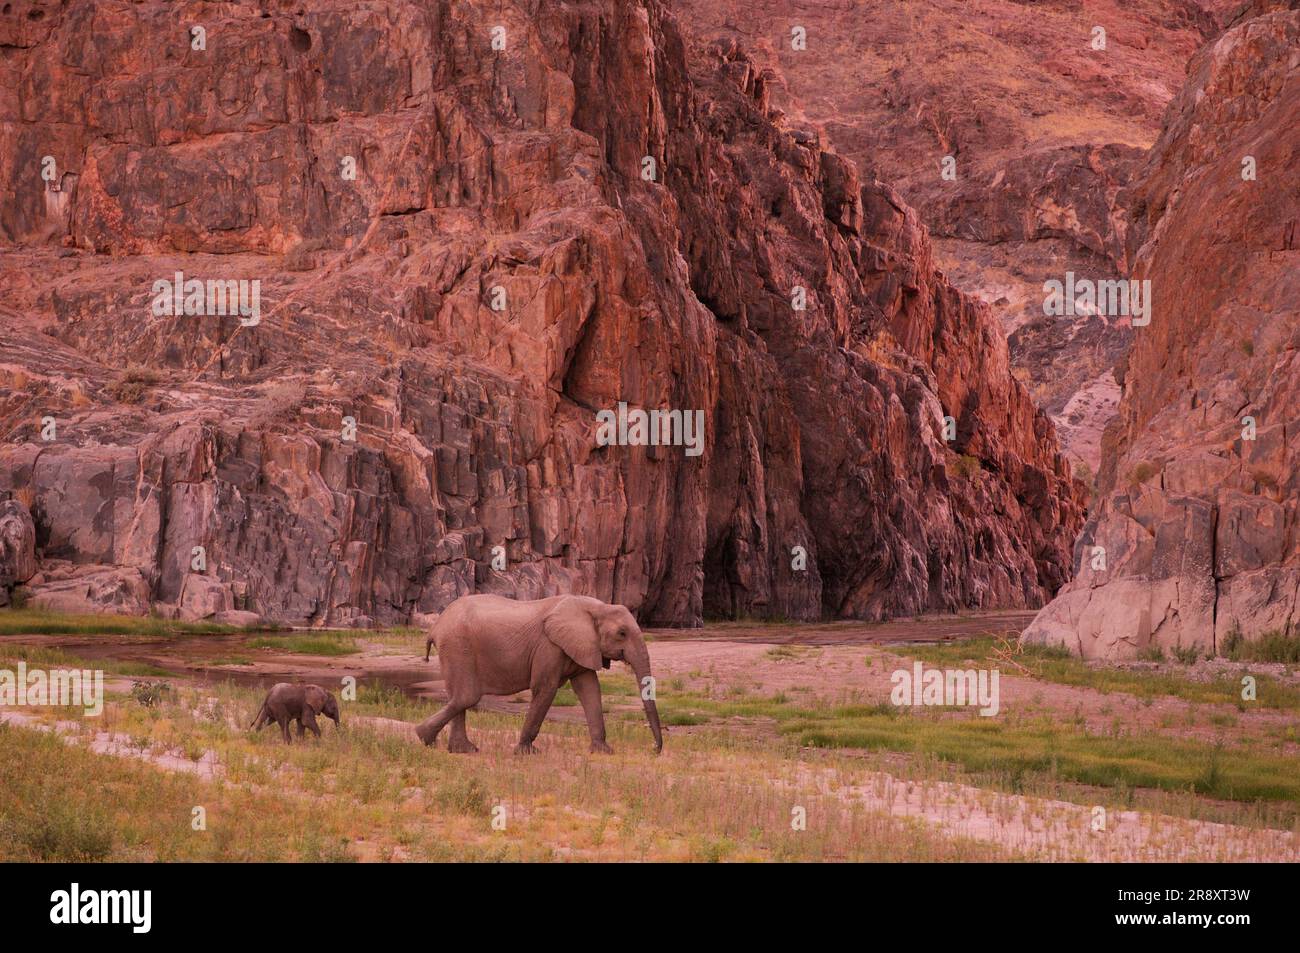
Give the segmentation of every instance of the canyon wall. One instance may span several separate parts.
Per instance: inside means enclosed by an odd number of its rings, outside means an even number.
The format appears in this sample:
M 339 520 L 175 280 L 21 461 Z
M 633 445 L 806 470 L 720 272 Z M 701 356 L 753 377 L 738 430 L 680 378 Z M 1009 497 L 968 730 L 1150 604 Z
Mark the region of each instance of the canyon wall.
M 1187 61 L 1217 30 L 1231 0 L 937 0 L 907 3 L 892 0 L 681 0 L 677 8 L 702 36 L 739 38 L 774 75 L 772 99 L 789 123 L 815 128 L 862 170 L 895 186 L 931 232 L 939 267 L 958 289 L 991 303 L 1007 335 L 1014 371 L 1055 424 L 1062 449 L 1086 482 L 1099 470 L 1103 428 L 1117 410 L 1120 389 L 1113 370 L 1127 351 L 1132 332 L 1127 317 L 1086 312 L 1065 317 L 1043 313 L 1043 282 L 1064 279 L 1067 271 L 1094 280 L 1127 275 L 1127 210 L 1119 198 L 1159 134 L 1162 112 L 1184 83 Z
M 14 1 L 0 14 L 0 189 L 7 197 L 0 212 L 0 496 L 33 516 L 37 564 L 15 581 L 37 606 L 338 625 L 399 622 L 477 590 L 528 598 L 575 591 L 630 605 L 644 622 L 694 626 L 707 616 L 882 618 L 931 610 L 1040 606 L 1065 582 L 1083 509 L 1049 422 L 1012 376 L 1004 337 L 986 304 L 961 294 L 938 272 L 927 230 L 897 192 L 857 169 L 771 107 L 768 78 L 734 43 L 688 44 L 660 2 L 490 4 L 385 0 L 310 5 Z M 619 406 L 704 411 L 703 454 L 675 446 L 598 446 L 595 414 Z M 260 282 L 257 315 L 219 314 L 204 284 L 198 314 L 165 314 L 176 275 L 184 281 Z
M 1134 276 L 1151 281 L 1154 309 L 1150 326 L 1137 330 L 1125 368 L 1120 413 L 1105 435 L 1100 506 L 1091 514 L 1075 550 L 1076 577 L 1025 632 L 1028 640 L 1063 644 L 1086 657 L 1132 657 L 1150 648 L 1222 653 L 1238 639 L 1252 640 L 1272 631 L 1293 636 L 1300 627 L 1300 187 L 1300 1 L 1254 0 L 1228 21 L 1232 24 L 1191 61 L 1188 83 L 1168 110 L 1165 128 L 1130 195 Z

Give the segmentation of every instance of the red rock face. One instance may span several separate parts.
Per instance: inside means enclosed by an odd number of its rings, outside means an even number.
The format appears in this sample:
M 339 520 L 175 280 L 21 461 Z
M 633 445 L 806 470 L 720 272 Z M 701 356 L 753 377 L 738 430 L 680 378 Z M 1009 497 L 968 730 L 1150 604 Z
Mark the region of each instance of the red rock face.
M 1188 84 L 1169 109 L 1167 124 L 1131 197 L 1136 276 L 1151 280 L 1154 308 L 1150 326 L 1136 330 L 1118 417 L 1107 435 L 1102 505 L 1090 519 L 1076 547 L 1077 576 L 1026 632 L 1027 639 L 1063 643 L 1086 656 L 1130 657 L 1151 646 L 1221 652 L 1231 640 L 1278 632 L 1290 636 L 1300 625 L 1300 546 L 1298 542 L 1300 398 L 1300 148 L 1300 2 L 1252 3 L 1191 62 Z
M 1044 315 L 1042 286 L 1071 272 L 1097 279 L 1126 276 L 1127 211 L 1118 198 L 1159 133 L 1162 112 L 1184 81 L 1186 62 L 1213 33 L 1230 0 L 933 0 L 915 4 L 888 0 L 680 0 L 680 16 L 702 35 L 740 38 L 772 74 L 773 101 L 793 122 L 820 129 L 839 152 L 898 189 L 934 236 L 937 264 L 960 290 L 989 302 L 1007 334 L 1013 367 L 1056 426 L 1064 452 L 1085 476 L 1100 467 L 1102 429 L 1117 409 L 1119 389 L 1112 370 L 1130 345 L 1129 323 L 1086 314 L 1070 320 Z M 801 50 L 791 34 L 796 27 L 805 31 Z
M 527 597 L 575 591 L 630 605 L 644 622 L 692 625 L 708 615 L 883 617 L 926 610 L 1041 605 L 1065 580 L 1082 509 L 1049 424 L 1011 375 L 1004 339 L 986 305 L 960 294 L 938 273 L 927 231 L 902 198 L 772 111 L 767 77 L 734 45 L 688 49 L 663 5 L 620 0 L 599 5 L 535 4 L 531 15 L 474 4 L 317 4 L 297 15 L 233 8 L 72 1 L 57 11 L 16 2 L 4 17 L 3 190 L 4 357 L 0 367 L 0 492 L 31 493 L 40 569 L 27 584 L 37 604 L 142 611 L 152 606 L 190 618 L 243 610 L 287 621 L 337 624 L 400 621 L 475 590 Z M 597 413 L 619 407 L 703 412 L 701 455 L 680 446 L 598 446 Z M 258 283 L 258 314 L 165 314 L 176 272 L 191 280 Z M 206 283 L 194 303 L 216 310 Z M 186 31 L 203 26 L 203 50 Z

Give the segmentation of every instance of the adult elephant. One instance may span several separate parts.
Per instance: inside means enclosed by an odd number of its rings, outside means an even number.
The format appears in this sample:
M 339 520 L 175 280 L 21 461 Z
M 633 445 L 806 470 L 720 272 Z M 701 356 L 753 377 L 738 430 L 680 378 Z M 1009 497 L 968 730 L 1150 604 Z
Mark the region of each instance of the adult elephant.
M 450 701 L 415 729 L 426 746 L 434 744 L 441 729 L 450 722 L 450 752 L 477 752 L 465 733 L 465 713 L 484 695 L 511 695 L 529 688 L 531 701 L 515 754 L 535 753 L 534 740 L 560 686 L 569 681 L 583 708 L 590 734 L 591 751 L 608 753 L 597 668 L 608 668 L 612 661 L 627 661 L 636 676 L 656 751 L 663 749 L 646 642 L 632 614 L 622 605 L 609 605 L 595 598 L 569 595 L 521 602 L 496 595 L 469 595 L 455 600 L 432 626 L 426 645 L 426 661 L 435 642 Z

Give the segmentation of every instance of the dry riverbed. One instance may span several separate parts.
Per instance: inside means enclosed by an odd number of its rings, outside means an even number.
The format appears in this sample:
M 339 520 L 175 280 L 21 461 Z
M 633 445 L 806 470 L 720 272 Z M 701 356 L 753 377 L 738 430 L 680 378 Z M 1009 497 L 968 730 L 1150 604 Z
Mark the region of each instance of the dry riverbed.
M 0 793 L 0 859 L 404 859 L 1300 860 L 1300 680 L 1288 665 L 1154 662 L 1109 667 L 1016 652 L 1000 636 L 1022 626 L 1025 614 L 1001 613 L 866 625 L 717 624 L 697 630 L 652 631 L 650 647 L 667 734 L 663 755 L 654 756 L 628 672 L 600 673 L 615 756 L 590 756 L 580 710 L 567 688 L 556 700 L 533 758 L 510 755 L 528 695 L 484 700 L 467 723 L 481 754 L 461 757 L 422 747 L 411 729 L 443 696 L 437 658 L 425 664 L 420 632 L 19 633 L 0 637 L 0 665 L 104 668 L 109 697 L 99 718 L 62 708 L 0 708 L 0 774 L 16 780 Z M 344 701 L 344 729 L 286 748 L 272 732 L 247 732 L 265 686 L 280 680 L 309 679 L 337 690 L 348 675 L 359 683 L 356 701 Z M 999 670 L 999 714 L 985 719 L 969 708 L 899 708 L 891 703 L 892 674 L 920 660 L 925 666 Z M 1259 700 L 1243 702 L 1236 686 L 1245 674 L 1260 681 Z M 194 809 L 202 808 L 206 828 L 194 830 Z

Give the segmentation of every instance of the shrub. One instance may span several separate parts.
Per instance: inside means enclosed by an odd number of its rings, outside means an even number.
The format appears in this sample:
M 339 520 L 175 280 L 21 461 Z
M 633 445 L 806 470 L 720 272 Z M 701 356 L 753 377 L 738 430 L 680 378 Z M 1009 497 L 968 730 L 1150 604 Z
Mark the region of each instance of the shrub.
M 1293 664 L 1300 663 L 1300 634 L 1287 636 L 1280 630 L 1275 630 L 1264 633 L 1248 641 L 1239 629 L 1235 628 L 1226 636 L 1221 648 L 1221 654 L 1233 661 L 1272 662 Z
M 1142 461 L 1134 467 L 1130 474 L 1130 482 L 1135 485 L 1147 482 L 1159 472 L 1158 467 L 1153 463 L 1149 461 Z
M 156 708 L 172 690 L 170 684 L 164 681 L 153 682 L 149 681 L 134 681 L 129 696 L 146 708 Z
M 130 404 L 138 403 L 150 388 L 164 380 L 166 375 L 149 368 L 131 364 L 107 389 L 107 393 L 115 400 L 121 403 Z
M 487 794 L 481 782 L 475 777 L 457 779 L 446 783 L 437 788 L 433 796 L 435 802 L 440 808 L 471 816 L 484 815 L 488 813 Z

